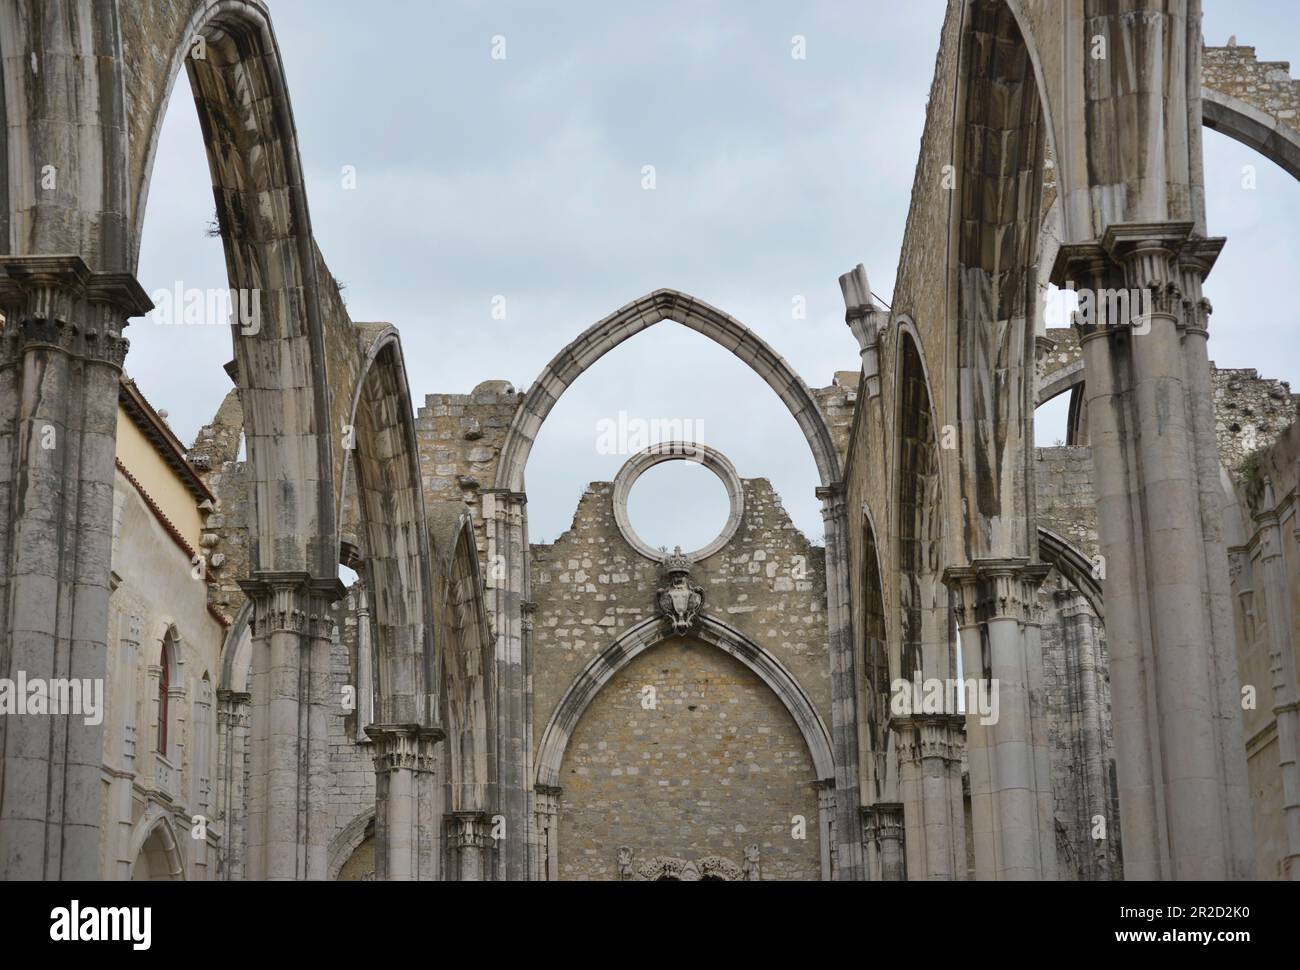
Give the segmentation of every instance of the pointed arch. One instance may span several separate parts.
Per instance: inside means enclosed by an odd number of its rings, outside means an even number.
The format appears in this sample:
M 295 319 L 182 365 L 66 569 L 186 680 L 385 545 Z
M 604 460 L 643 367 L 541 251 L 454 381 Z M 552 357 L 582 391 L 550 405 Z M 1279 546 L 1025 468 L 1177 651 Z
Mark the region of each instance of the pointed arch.
M 324 338 L 326 311 L 320 288 L 321 263 L 314 244 L 295 126 L 282 62 L 266 4 L 260 0 L 217 0 L 198 4 L 179 31 L 154 103 L 140 111 L 150 116 L 137 169 L 131 172 L 130 270 L 137 266 L 150 180 L 166 107 L 182 67 L 188 74 L 204 138 L 232 296 L 242 293 L 251 316 L 247 326 L 232 325 L 236 375 L 243 407 L 251 481 L 250 571 L 305 572 L 318 577 L 334 576 L 338 554 L 333 427 Z M 128 50 L 148 44 L 136 23 L 124 23 Z M 201 38 L 204 56 L 190 56 Z
M 538 750 L 536 783 L 539 788 L 559 788 L 560 771 L 569 740 L 583 714 L 599 692 L 616 674 L 643 652 L 672 636 L 660 616 L 644 620 L 625 631 L 592 660 L 575 679 L 565 693 L 543 732 Z M 775 694 L 794 720 L 806 743 L 819 781 L 833 783 L 835 771 L 830 734 L 801 686 L 779 661 L 763 647 L 740 631 L 716 617 L 701 615 L 691 635 L 700 642 L 714 646 L 737 659 L 760 677 Z
M 1036 54 L 1022 31 L 1023 13 L 1008 0 L 972 0 L 964 9 L 957 88 L 953 157 L 960 189 L 951 208 L 956 322 L 948 339 L 956 360 L 956 385 L 949 388 L 960 436 L 959 494 L 969 522 L 960 538 L 963 558 L 1025 555 L 1033 537 L 1027 534 L 1028 501 L 1019 483 L 1031 480 L 1036 326 L 1039 278 L 1036 263 L 1042 221 L 1043 165 L 1050 134 Z
M 884 779 L 887 772 L 884 757 L 888 750 L 889 701 L 891 680 L 883 575 L 880 563 L 880 547 L 871 510 L 864 504 L 861 513 L 860 536 L 859 588 L 860 626 L 863 672 L 862 694 L 865 701 L 862 719 L 867 741 L 867 776 L 874 785 L 874 800 L 882 800 Z
M 918 340 L 910 326 L 900 324 L 898 332 L 896 395 L 895 515 L 897 596 L 900 623 L 898 676 L 908 680 L 917 672 L 945 678 L 955 666 L 950 658 L 945 588 L 941 582 L 945 553 L 939 446 L 931 388 Z
M 441 511 L 443 525 L 437 536 L 441 548 L 446 594 L 444 629 L 451 631 L 442 656 L 442 709 L 446 722 L 449 796 L 448 812 L 484 812 L 495 806 L 496 776 L 496 705 L 494 643 L 483 594 L 484 586 L 472 516 L 462 503 L 448 503 L 434 512 L 436 521 Z
M 185 879 L 184 860 L 171 816 L 156 806 L 151 806 L 133 827 L 130 845 L 131 866 L 129 879 L 133 881 L 181 881 Z
M 363 568 L 374 608 L 379 666 L 380 723 L 435 723 L 438 716 L 433 584 L 429 537 L 412 406 L 399 336 L 393 326 L 360 327 L 362 366 L 350 406 L 342 480 L 352 485 L 360 518 Z M 340 490 L 335 520 L 343 524 L 351 497 Z
M 595 362 L 632 336 L 666 319 L 697 331 L 732 352 L 759 375 L 785 403 L 809 442 L 823 487 L 842 481 L 840 458 L 824 416 L 814 396 L 790 365 L 755 333 L 731 316 L 683 292 L 662 288 L 615 311 L 577 337 L 550 362 L 528 392 L 506 435 L 497 472 L 496 487 L 518 493 L 524 491 L 524 472 L 531 449 L 545 419 L 564 392 Z
M 1087 601 L 1098 618 L 1104 622 L 1105 617 L 1102 585 L 1095 574 L 1093 561 L 1076 545 L 1063 536 L 1047 528 L 1038 527 L 1038 547 L 1041 560 L 1053 566 Z

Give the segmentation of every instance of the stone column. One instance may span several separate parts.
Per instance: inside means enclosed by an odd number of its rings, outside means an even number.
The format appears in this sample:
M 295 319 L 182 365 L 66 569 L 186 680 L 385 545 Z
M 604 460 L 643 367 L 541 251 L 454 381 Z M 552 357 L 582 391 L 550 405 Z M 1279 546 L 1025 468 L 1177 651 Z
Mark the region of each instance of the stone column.
M 356 620 L 357 626 L 356 655 L 357 701 L 356 708 L 355 739 L 362 744 L 368 741 L 366 729 L 375 722 L 373 667 L 371 636 L 371 616 L 367 588 L 363 580 L 356 588 Z
M 882 803 L 863 808 L 864 846 L 866 850 L 867 878 L 872 881 L 902 881 L 906 880 L 904 809 L 902 803 Z
M 1282 849 L 1282 872 L 1284 878 L 1300 882 L 1300 764 L 1300 694 L 1298 688 L 1294 645 L 1292 641 L 1291 592 L 1282 551 L 1282 537 L 1272 482 L 1265 480 L 1261 511 L 1255 515 L 1267 623 L 1269 655 L 1282 791 L 1284 842 Z
M 528 742 L 527 705 L 527 680 L 530 673 L 525 665 L 524 605 L 529 599 L 526 494 L 502 489 L 483 489 L 483 512 L 488 534 L 487 592 L 496 637 L 498 805 L 505 820 L 505 832 L 497 854 L 498 879 L 522 882 L 529 876 L 528 832 L 532 821 L 532 753 Z
M 850 606 L 849 564 L 845 490 L 842 484 L 817 489 L 817 497 L 822 500 L 826 547 L 827 622 L 831 671 L 832 741 L 835 764 L 835 855 L 834 878 L 838 880 L 860 880 L 864 878 L 862 851 L 860 779 L 859 772 L 857 709 L 858 685 Z
M 1037 607 L 1037 589 L 1051 567 L 1022 558 L 977 560 L 969 566 L 949 568 L 943 578 L 953 593 L 961 636 L 967 708 L 965 717 L 976 878 L 980 880 L 1056 879 L 1056 868 L 1053 794 L 1051 785 L 1049 736 L 1042 699 L 1041 640 Z M 983 695 L 997 706 L 985 716 L 973 704 Z
M 552 786 L 538 785 L 535 794 L 535 810 L 536 850 L 533 878 L 539 881 L 559 881 L 558 853 L 559 837 L 559 817 L 562 789 Z
M 1087 837 L 1089 847 L 1083 877 L 1093 880 L 1111 880 L 1111 847 L 1119 841 L 1119 819 L 1113 818 L 1104 720 L 1108 705 L 1102 684 L 1105 674 L 1091 608 L 1084 597 L 1074 588 L 1056 591 L 1056 609 L 1061 619 L 1071 691 L 1071 705 L 1077 740 L 1075 774 L 1078 787 L 1074 832 L 1077 837 Z M 1098 815 L 1106 821 L 1106 839 L 1092 837 L 1093 821 Z
M 229 881 L 244 880 L 247 840 L 247 791 L 246 787 L 247 743 L 251 694 L 222 688 L 217 691 L 218 761 L 217 819 L 221 824 L 221 848 L 218 863 L 218 879 Z
M 491 835 L 492 821 L 485 812 L 455 812 L 449 814 L 446 819 L 447 841 L 449 852 L 449 880 L 475 882 L 490 880 L 493 868 L 489 853 L 493 845 Z
M 931 714 L 913 714 L 891 720 L 891 730 L 897 735 L 900 767 L 899 788 L 905 826 L 905 870 L 910 880 L 957 880 L 965 878 L 966 864 L 964 812 L 961 774 L 964 720 L 961 715 L 949 713 Z
M 837 879 L 839 859 L 839 843 L 836 836 L 837 822 L 836 787 L 833 779 L 824 779 L 815 784 L 818 798 L 818 827 L 822 875 L 823 882 Z
M 368 733 L 375 743 L 376 800 L 375 855 L 377 879 L 391 881 L 435 881 L 439 879 L 440 833 L 438 822 L 441 805 L 435 770 L 435 745 L 445 737 L 441 728 L 414 725 L 370 725 Z
M 127 341 L 121 337 L 128 318 L 146 313 L 152 304 L 130 274 L 92 272 L 78 256 L 0 257 L 0 311 L 6 319 L 0 344 L 0 677 L 105 681 L 111 562 L 117 399 Z M 103 725 L 88 726 L 81 716 L 0 717 L 0 880 L 94 879 L 99 873 Z
M 1084 357 L 1100 544 L 1106 567 L 1105 589 L 1118 781 L 1124 830 L 1124 871 L 1131 879 L 1248 879 L 1253 870 L 1239 700 L 1236 690 L 1235 643 L 1226 583 L 1227 564 L 1222 532 L 1222 499 L 1212 495 L 1218 460 L 1208 410 L 1208 364 L 1203 351 L 1206 311 L 1198 287 L 1222 241 L 1193 237 L 1192 223 L 1112 224 L 1099 242 L 1062 247 L 1053 277 L 1059 282 L 1072 281 L 1093 303 L 1077 320 Z
M 248 823 L 248 877 L 257 880 L 322 880 L 327 878 L 327 850 L 330 835 L 327 797 L 330 780 L 328 721 L 341 700 L 330 693 L 330 650 L 335 620 L 330 606 L 346 593 L 338 579 L 314 579 L 305 573 L 267 573 L 239 583 L 253 603 L 253 647 L 249 683 L 252 700 L 251 760 Z

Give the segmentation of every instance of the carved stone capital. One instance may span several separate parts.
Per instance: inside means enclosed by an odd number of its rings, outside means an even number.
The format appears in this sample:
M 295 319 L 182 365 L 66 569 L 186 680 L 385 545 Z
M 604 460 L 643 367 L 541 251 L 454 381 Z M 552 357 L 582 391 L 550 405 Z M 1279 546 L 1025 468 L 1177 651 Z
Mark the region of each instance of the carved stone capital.
M 365 732 L 374 743 L 374 765 L 377 774 L 404 770 L 420 772 L 431 772 L 435 769 L 434 748 L 445 736 L 443 729 L 436 726 L 422 726 L 414 724 L 373 724 L 365 727 Z
M 996 619 L 1012 618 L 1028 624 L 1039 622 L 1038 590 L 1052 568 L 1049 564 L 1032 562 L 1026 558 L 991 558 L 977 560 L 966 566 L 950 567 L 943 573 L 943 580 L 952 594 L 959 625 L 966 627 Z
M 901 844 L 904 838 L 904 809 L 902 803 L 878 803 L 862 808 L 864 842 L 873 843 L 881 841 L 893 841 Z
M 914 714 L 909 716 L 893 718 L 890 726 L 897 736 L 900 762 L 904 764 L 919 763 L 926 760 L 939 759 L 948 764 L 959 763 L 965 746 L 965 716 L 958 714 Z
M 0 335 L 0 363 L 17 361 L 28 348 L 41 347 L 51 348 L 83 360 L 104 362 L 120 371 L 130 344 L 121 336 L 129 318 L 149 312 L 153 305 L 134 276 L 126 273 L 94 273 L 79 256 L 29 256 L 0 259 L 0 309 L 7 323 Z
M 488 814 L 481 812 L 452 812 L 447 815 L 445 821 L 449 847 L 454 850 L 473 849 L 490 849 L 494 842 L 491 837 L 492 821 Z
M 288 632 L 326 639 L 332 638 L 336 624 L 331 605 L 346 596 L 346 587 L 337 579 L 317 579 L 304 572 L 263 572 L 251 579 L 239 581 L 239 586 L 254 604 L 250 627 L 256 636 L 265 636 L 280 632 Z

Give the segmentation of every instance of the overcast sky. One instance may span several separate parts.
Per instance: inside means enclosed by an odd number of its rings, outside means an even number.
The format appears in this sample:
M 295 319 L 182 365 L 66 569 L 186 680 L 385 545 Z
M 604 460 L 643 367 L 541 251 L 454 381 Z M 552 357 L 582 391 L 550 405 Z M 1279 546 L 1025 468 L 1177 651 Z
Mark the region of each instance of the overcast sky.
M 858 368 L 857 346 L 845 325 L 837 276 L 862 261 L 876 293 L 890 301 L 944 7 L 943 0 L 775 2 L 548 3 L 427 0 L 271 0 L 301 145 L 315 235 L 357 321 L 389 321 L 400 327 L 414 402 L 433 392 L 467 392 L 484 380 L 502 379 L 526 389 L 554 354 L 588 326 L 629 301 L 661 286 L 684 290 L 734 315 L 768 341 L 812 387 L 829 384 L 835 371 Z M 732 459 L 743 477 L 769 477 L 806 535 L 822 537 L 816 473 L 806 442 L 781 402 L 745 365 L 706 339 L 667 321 L 608 354 L 565 395 L 543 428 L 527 469 L 531 538 L 552 541 L 567 528 L 585 483 L 612 479 L 625 457 L 597 449 L 599 421 L 679 419 Z M 1212 132 L 1205 133 L 1209 231 L 1230 241 L 1206 289 L 1215 306 L 1210 354 L 1222 366 L 1256 366 L 1266 375 L 1300 382 L 1299 313 L 1283 286 L 1300 273 L 1300 186 L 1261 157 Z M 221 242 L 205 235 L 214 214 L 202 142 L 187 82 L 180 78 L 161 138 L 144 235 L 139 277 L 147 290 L 226 286 Z M 127 368 L 185 442 L 208 421 L 230 386 L 220 366 L 233 355 L 226 327 L 164 327 L 136 321 Z M 708 543 L 726 518 L 725 494 L 708 472 L 673 462 L 646 475 L 632 494 L 633 521 L 647 542 L 693 548 Z M 1205 0 L 1207 41 L 1257 44 L 1262 60 L 1300 59 L 1300 23 L 1290 0 Z M 1060 407 L 1040 416 L 1039 443 L 1063 437 Z M 1244 165 L 1257 166 L 1257 188 L 1242 189 Z M 791 57 L 793 36 L 806 37 L 806 60 Z M 806 320 L 792 318 L 794 298 L 806 300 Z M 344 166 L 355 167 L 356 189 L 344 189 Z M 645 166 L 654 166 L 655 189 L 643 189 Z M 492 59 L 496 37 L 504 37 L 505 59 Z M 505 319 L 492 315 L 495 297 L 504 297 Z

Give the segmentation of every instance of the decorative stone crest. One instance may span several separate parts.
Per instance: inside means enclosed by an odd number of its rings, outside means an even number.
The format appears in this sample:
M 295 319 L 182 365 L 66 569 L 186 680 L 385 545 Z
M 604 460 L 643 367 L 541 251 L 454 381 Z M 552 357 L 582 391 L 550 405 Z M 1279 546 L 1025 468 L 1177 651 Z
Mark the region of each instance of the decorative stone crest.
M 692 628 L 703 606 L 704 598 L 704 589 L 691 581 L 690 574 L 693 567 L 692 561 L 682 553 L 679 545 L 673 553 L 665 557 L 662 564 L 662 570 L 666 583 L 656 592 L 656 603 L 660 612 L 671 624 L 674 634 L 683 636 Z

